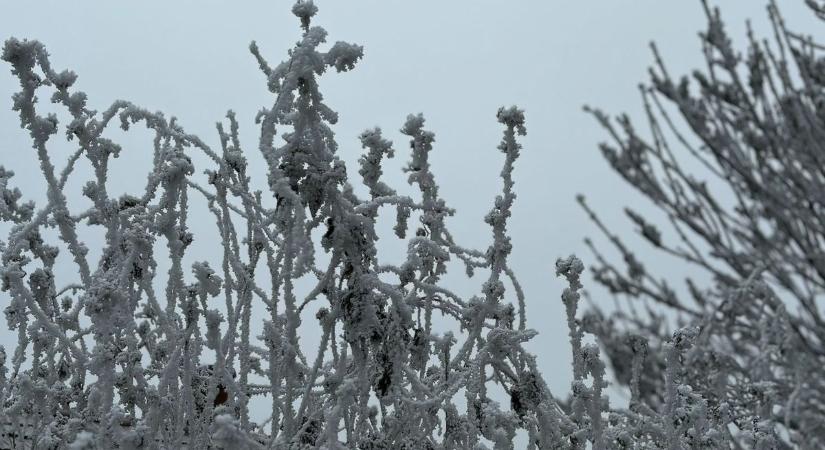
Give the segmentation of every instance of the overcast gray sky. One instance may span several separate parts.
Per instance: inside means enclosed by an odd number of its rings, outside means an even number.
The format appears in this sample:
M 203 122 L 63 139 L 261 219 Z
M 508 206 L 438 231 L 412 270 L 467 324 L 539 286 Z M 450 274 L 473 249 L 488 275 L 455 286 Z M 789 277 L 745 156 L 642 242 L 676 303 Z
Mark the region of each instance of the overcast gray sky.
M 606 136 L 581 107 L 585 102 L 615 113 L 626 111 L 641 120 L 637 84 L 646 79 L 651 57 L 647 42 L 656 40 L 672 73 L 680 74 L 702 65 L 698 33 L 706 25 L 700 2 L 679 0 L 405 1 L 380 0 L 360 1 L 320 0 L 316 24 L 326 28 L 331 42 L 342 40 L 364 45 L 364 60 L 350 74 L 326 74 L 320 82 L 328 104 L 341 115 L 336 130 L 341 155 L 354 175 L 360 148 L 356 136 L 365 128 L 379 125 L 396 144 L 397 160 L 385 171 L 388 182 L 397 187 L 407 182 L 396 169 L 406 158 L 407 143 L 398 131 L 408 113 L 423 112 L 437 140 L 431 159 L 444 199 L 459 212 L 449 223 L 462 244 L 483 249 L 489 242 L 489 228 L 481 221 L 499 190 L 502 155 L 496 148 L 502 132 L 494 117 L 498 106 L 515 104 L 526 110 L 528 133 L 515 173 L 518 196 L 510 226 L 514 247 L 511 260 L 528 297 L 528 325 L 542 332 L 532 345 L 551 388 L 566 395 L 570 378 L 567 333 L 559 296 L 564 285 L 552 275 L 555 258 L 576 252 L 588 265 L 592 260 L 581 239 L 597 232 L 573 200 L 576 193 L 584 193 L 609 223 L 624 223 L 621 206 L 628 203 L 644 210 L 647 205 L 606 166 L 596 146 Z M 257 131 L 252 119 L 258 110 L 273 103 L 265 81 L 247 47 L 254 39 L 272 65 L 282 60 L 300 34 L 296 18 L 290 14 L 291 1 L 160 1 L 122 2 L 90 1 L 4 2 L 0 16 L 0 38 L 16 37 L 41 40 L 49 49 L 55 69 L 72 68 L 80 77 L 75 87 L 88 93 L 91 107 L 101 110 L 119 98 L 178 117 L 182 126 L 217 148 L 214 124 L 231 108 L 237 112 L 246 151 L 257 158 Z M 19 173 L 14 183 L 36 200 L 43 192 L 34 154 L 9 105 L 16 83 L 4 64 L 0 69 L 0 164 Z M 138 137 L 122 135 L 125 151 L 114 167 L 122 175 L 112 180 L 112 192 L 141 188 L 150 159 L 150 141 L 137 130 Z M 743 44 L 745 18 L 753 18 L 759 35 L 768 35 L 763 1 L 720 1 L 731 34 Z M 790 27 L 811 33 L 819 28 L 800 0 L 781 3 Z M 676 273 L 680 270 L 664 259 L 652 262 Z M 0 293 L 0 307 L 9 299 Z

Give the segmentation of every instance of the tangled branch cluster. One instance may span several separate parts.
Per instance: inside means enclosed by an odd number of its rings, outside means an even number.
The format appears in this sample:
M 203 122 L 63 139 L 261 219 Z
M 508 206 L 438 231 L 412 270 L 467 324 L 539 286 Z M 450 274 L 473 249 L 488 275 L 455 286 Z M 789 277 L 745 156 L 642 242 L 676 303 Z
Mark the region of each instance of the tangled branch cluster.
M 672 335 L 632 316 L 578 315 L 583 264 L 575 257 L 558 260 L 555 272 L 570 284 L 562 294 L 572 347 L 574 383 L 568 400 L 555 399 L 523 344 L 537 334 L 526 327 L 525 298 L 508 260 L 511 245 L 506 226 L 515 197 L 512 171 L 521 149 L 517 137 L 526 134 L 524 112 L 514 107 L 500 109 L 503 190 L 485 220 L 492 230 L 492 243 L 483 251 L 461 247 L 447 228 L 445 219 L 455 213 L 440 196 L 428 159 L 435 139 L 420 115 L 410 115 L 400 132 L 409 138 L 408 181 L 421 195 L 403 196 L 382 180 L 382 162 L 396 151 L 378 128 L 361 133 L 360 175 L 369 198 L 356 196 L 331 129 L 338 115 L 324 103 L 317 80 L 329 69 L 350 71 L 362 57 L 362 47 L 338 41 L 323 52 L 327 32 L 311 23 L 317 9 L 311 1 L 299 1 L 293 8 L 304 33 L 285 61 L 271 67 L 254 43 L 250 46 L 275 100 L 258 114 L 259 148 L 267 166 L 267 193 L 253 189 L 234 113 L 217 126 L 220 148 L 214 149 L 167 117 L 120 100 L 101 113 L 88 109 L 86 94 L 73 89 L 76 74 L 52 69 L 45 47 L 36 41 L 6 40 L 1 56 L 21 83 L 13 107 L 30 136 L 48 192 L 45 204 L 26 203 L 11 182 L 14 173 L 0 167 L 0 219 L 12 228 L 0 245 L 0 272 L 7 324 L 19 334 L 14 354 L 0 358 L 0 413 L 6 445 L 17 448 L 86 448 L 511 449 L 521 432 L 528 448 L 776 448 L 791 442 L 822 443 L 822 378 L 811 371 L 822 357 L 822 328 L 814 319 L 790 314 L 761 274 L 771 274 L 810 308 L 821 281 L 806 249 L 817 248 L 818 199 L 789 190 L 815 188 L 819 177 L 796 161 L 778 169 L 779 151 L 816 158 L 817 129 L 803 124 L 815 98 L 786 95 L 781 103 L 799 115 L 785 115 L 768 97 L 735 111 L 716 102 L 728 95 L 745 105 L 753 99 L 718 81 L 708 81 L 701 100 L 694 99 L 667 78 L 656 78 L 656 87 L 708 132 L 718 147 L 702 147 L 728 162 L 718 167 L 736 185 L 764 185 L 768 171 L 791 171 L 762 190 L 750 190 L 735 217 L 713 205 L 711 196 L 686 197 L 701 185 L 682 175 L 659 139 L 651 147 L 631 132 L 619 151 L 605 150 L 619 172 L 661 205 L 714 227 L 720 258 L 732 266 L 730 274 L 719 271 L 719 291 L 698 297 L 694 308 L 642 284 L 652 279 L 626 250 L 630 279 L 604 268 L 599 278 L 619 292 L 651 296 L 689 317 Z M 122 148 L 102 134 L 113 122 L 126 131 L 140 123 L 154 134 L 152 167 L 144 192 L 112 198 L 107 189 L 110 164 Z M 221 261 L 183 265 L 184 256 L 197 237 L 189 230 L 191 202 L 205 202 L 220 234 Z M 387 212 L 396 216 L 395 236 L 407 244 L 406 259 L 397 266 L 378 259 L 376 221 Z M 594 334 L 633 397 L 627 410 L 608 407 L 606 365 L 585 334 Z M 466 299 L 449 290 L 444 280 L 449 261 L 462 262 L 468 277 L 485 273 L 477 294 Z M 91 207 L 70 212 L 66 185 L 81 157 L 94 169 L 82 192 Z M 715 120 L 745 120 L 754 113 L 749 142 L 764 142 L 763 160 L 739 152 L 746 129 Z M 46 89 L 72 119 L 62 128 L 56 115 L 39 112 L 36 93 Z M 59 172 L 50 144 L 60 130 L 77 148 Z M 103 254 L 94 265 L 77 233 L 81 226 L 99 231 Z M 648 172 L 651 153 L 666 164 L 673 196 Z M 709 49 L 727 50 L 720 22 L 713 22 Z M 195 154 L 211 161 L 206 184 L 196 181 Z M 267 418 L 255 420 L 250 402 L 263 398 L 272 403 Z M 58 279 L 57 261 L 71 261 L 78 279 Z M 321 333 L 315 354 L 300 341 L 310 327 Z M 763 236 L 761 214 L 786 224 Z M 754 73 L 768 74 L 770 59 L 762 52 Z M 806 216 L 783 216 L 805 198 Z M 658 232 L 634 214 L 647 236 L 658 242 Z M 622 340 L 620 322 L 637 330 Z M 447 322 L 461 332 L 438 331 Z M 750 247 L 725 248 L 731 240 Z M 778 132 L 770 137 L 757 123 Z M 776 203 L 758 202 L 778 194 Z M 314 309 L 314 321 L 301 314 Z M 269 316 L 252 316 L 257 307 Z M 409 219 L 421 221 L 412 232 Z
M 679 79 L 672 78 L 654 46 L 656 65 L 651 71 L 651 84 L 640 87 L 651 136 L 645 139 L 625 115 L 615 122 L 599 110 L 590 110 L 614 140 L 600 148 L 613 169 L 654 204 L 669 219 L 677 242 L 668 242 L 651 220 L 628 208 L 626 213 L 644 239 L 658 251 L 675 257 L 713 281 L 705 289 L 689 277 L 683 294 L 647 270 L 621 238 L 610 232 L 581 196 L 579 201 L 623 257 L 623 268 L 597 253 L 596 279 L 614 293 L 630 298 L 631 306 L 608 314 L 593 310 L 585 320 L 604 346 L 620 384 L 631 385 L 634 401 L 654 406 L 666 402 L 670 337 L 659 309 L 633 307 L 632 303 L 657 304 L 677 314 L 682 325 L 698 326 L 693 349 L 685 355 L 684 381 L 693 388 L 683 398 L 702 398 L 702 415 L 721 417 L 740 433 L 729 440 L 749 448 L 821 448 L 825 443 L 825 332 L 821 310 L 825 286 L 825 74 L 823 47 L 808 37 L 789 31 L 774 1 L 767 8 L 775 40 L 758 40 L 748 24 L 749 45 L 744 56 L 735 50 L 718 10 L 704 5 L 709 27 L 701 36 L 707 69 Z M 647 359 L 640 379 L 628 360 L 635 350 L 624 343 L 623 336 L 643 335 L 660 356 Z M 819 18 L 825 18 L 821 2 L 807 1 L 808 5 Z M 704 167 L 702 175 L 687 167 Z

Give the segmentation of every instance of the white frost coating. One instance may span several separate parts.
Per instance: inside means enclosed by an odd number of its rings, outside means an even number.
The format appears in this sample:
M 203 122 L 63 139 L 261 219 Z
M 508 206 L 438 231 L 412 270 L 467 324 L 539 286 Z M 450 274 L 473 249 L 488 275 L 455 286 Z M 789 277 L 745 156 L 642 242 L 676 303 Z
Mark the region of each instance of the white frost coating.
M 285 61 L 271 67 L 254 42 L 249 46 L 275 99 L 255 118 L 262 129 L 257 147 L 266 161 L 268 194 L 253 190 L 234 112 L 227 112 L 228 127 L 218 123 L 219 151 L 184 130 L 173 120 L 120 100 L 101 113 L 86 109 L 86 94 L 72 90 L 77 74 L 52 70 L 45 47 L 35 41 L 7 40 L 1 54 L 21 83 L 12 103 L 31 139 L 48 192 L 46 205 L 23 202 L 24 194 L 12 186 L 14 173 L 0 166 L 0 220 L 11 224 L 8 237 L 0 241 L 0 270 L 7 325 L 18 332 L 17 347 L 9 359 L 0 347 L 0 415 L 2 448 L 142 449 L 169 448 L 384 449 L 514 449 L 517 432 L 526 432 L 529 449 L 698 448 L 777 448 L 823 442 L 822 330 L 818 312 L 805 321 L 788 311 L 761 274 L 769 273 L 789 290 L 796 278 L 729 249 L 720 255 L 737 274 L 717 270 L 719 289 L 703 291 L 690 286 L 702 310 L 681 303 L 665 283 L 653 279 L 631 251 L 588 210 L 619 250 L 628 267 L 627 276 L 610 266 L 597 270 L 597 279 L 618 293 L 648 297 L 687 316 L 675 333 L 664 330 L 660 316 L 579 314 L 584 264 L 574 256 L 556 261 L 555 271 L 569 283 L 562 293 L 573 356 L 573 383 L 566 401 L 551 394 L 534 358 L 522 346 L 538 334 L 527 327 L 526 300 L 508 259 L 512 246 L 507 226 L 516 197 L 513 173 L 526 130 L 524 112 L 515 107 L 499 108 L 502 191 L 484 219 L 492 231 L 491 244 L 481 251 L 457 245 L 444 220 L 455 212 L 440 195 L 429 157 L 436 140 L 421 114 L 409 115 L 400 132 L 409 139 L 408 182 L 419 190 L 415 198 L 399 194 L 381 180 L 383 160 L 397 153 L 378 127 L 361 133 L 360 175 L 370 198 L 355 197 L 330 125 L 339 119 L 319 92 L 319 77 L 329 70 L 351 71 L 363 56 L 363 47 L 338 41 L 324 53 L 326 31 L 310 23 L 319 9 L 310 1 L 299 1 L 291 10 L 301 21 L 302 37 Z M 124 130 L 141 123 L 155 135 L 153 165 L 145 191 L 112 199 L 107 190 L 108 163 L 122 148 L 101 135 L 113 120 Z M 672 199 L 650 170 L 650 150 L 623 121 L 628 137 L 620 151 L 605 147 L 605 156 L 623 176 L 684 221 L 691 198 Z M 218 228 L 220 260 L 184 266 L 184 257 L 198 237 L 189 230 L 189 206 L 204 201 Z M 39 115 L 36 93 L 44 90 L 72 116 L 64 135 L 78 146 L 61 172 L 55 170 L 48 145 L 62 128 L 55 115 Z M 406 257 L 398 266 L 382 261 L 375 244 L 377 217 L 394 209 L 397 237 L 406 243 Z M 69 212 L 64 188 L 77 160 L 86 157 L 96 171 L 81 191 L 94 205 L 86 211 Z M 490 272 L 468 299 L 457 295 L 443 280 L 453 257 L 464 264 L 468 278 L 479 268 Z M 665 77 L 655 79 L 657 88 L 697 124 L 709 119 L 707 110 Z M 609 379 L 602 353 L 607 355 L 618 382 L 631 390 L 629 409 L 611 408 L 604 391 Z M 722 65 L 736 62 L 717 17 L 712 15 L 707 41 L 719 51 Z M 77 232 L 80 224 L 101 232 L 102 258 L 93 264 Z M 641 215 L 627 211 L 645 239 L 658 248 L 668 249 L 660 232 Z M 54 271 L 56 258 L 70 259 L 77 267 L 77 280 L 57 280 Z M 261 422 L 250 416 L 250 400 L 259 397 L 271 402 L 271 413 Z M 716 82 L 703 95 L 735 102 L 730 86 Z M 318 349 L 307 349 L 300 338 L 311 327 L 322 337 Z M 433 313 L 456 323 L 460 333 L 438 331 Z M 794 222 L 783 242 L 807 245 Z M 716 212 L 718 229 L 730 220 L 704 196 L 706 212 Z M 66 254 L 43 236 L 48 228 L 55 228 Z M 169 275 L 162 292 L 153 281 L 161 269 Z M 206 155 L 212 167 L 195 167 L 195 153 Z M 809 287 L 821 283 L 810 270 L 801 275 Z M 684 175 L 680 179 L 701 195 L 703 186 Z M 411 214 L 420 215 L 420 225 L 407 236 Z M 165 243 L 168 257 L 155 254 L 155 242 Z M 198 184 L 194 175 L 206 169 L 208 184 Z M 317 265 L 316 252 L 324 251 L 330 262 Z M 754 78 L 765 70 L 753 55 Z M 267 311 L 266 318 L 253 315 L 256 304 Z M 302 321 L 301 312 L 313 310 L 315 319 Z M 750 145 L 773 145 L 752 135 Z M 696 263 L 710 265 L 691 253 L 681 253 Z M 301 290 L 300 278 L 312 280 L 312 288 Z M 820 134 L 819 125 L 794 124 Z M 820 270 L 820 258 L 807 262 Z

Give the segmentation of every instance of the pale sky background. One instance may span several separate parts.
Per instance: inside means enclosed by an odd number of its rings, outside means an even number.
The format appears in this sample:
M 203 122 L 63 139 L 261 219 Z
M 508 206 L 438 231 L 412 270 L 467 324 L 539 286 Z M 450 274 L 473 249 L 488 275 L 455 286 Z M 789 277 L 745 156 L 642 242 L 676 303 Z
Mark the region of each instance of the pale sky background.
M 621 209 L 626 203 L 643 211 L 650 206 L 606 166 L 596 145 L 607 136 L 581 108 L 586 102 L 612 113 L 628 112 L 644 130 L 637 84 L 645 80 L 652 59 L 647 43 L 655 39 L 673 75 L 703 67 L 697 32 L 706 28 L 701 2 L 679 0 L 405 1 L 381 0 L 359 1 L 318 0 L 320 11 L 314 23 L 327 29 L 330 43 L 340 40 L 364 45 L 364 57 L 352 73 L 328 73 L 320 81 L 327 102 L 341 117 L 334 129 L 351 177 L 358 181 L 356 160 L 362 151 L 356 137 L 365 127 L 381 126 L 396 145 L 397 159 L 386 168 L 384 181 L 397 188 L 407 183 L 398 168 L 407 158 L 407 141 L 398 131 L 408 113 L 423 112 L 437 140 L 430 160 L 444 199 L 459 212 L 448 223 L 463 246 L 486 248 L 491 232 L 482 220 L 500 189 L 499 171 L 504 157 L 496 148 L 502 132 L 494 117 L 499 106 L 515 104 L 526 110 L 528 132 L 515 172 L 517 198 L 509 228 L 514 246 L 510 264 L 519 275 L 527 297 L 528 325 L 541 333 L 530 345 L 551 388 L 560 396 L 567 396 L 570 380 L 568 339 L 560 296 L 564 284 L 554 276 L 554 259 L 576 252 L 588 265 L 594 260 L 581 241 L 586 235 L 597 236 L 597 231 L 574 201 L 575 193 L 585 193 L 593 207 L 620 232 L 630 231 Z M 300 36 L 298 21 L 290 12 L 292 1 L 161 1 L 122 2 L 90 1 L 1 2 L 0 37 L 39 39 L 48 47 L 55 70 L 72 69 L 80 76 L 75 87 L 88 93 L 90 106 L 101 111 L 117 98 L 178 117 L 183 128 L 219 148 L 214 124 L 233 108 L 241 123 L 241 138 L 249 158 L 260 162 L 254 114 L 274 100 L 247 46 L 255 39 L 272 66 L 286 58 L 286 51 Z M 12 184 L 21 187 L 27 198 L 42 200 L 43 189 L 35 156 L 8 97 L 19 88 L 4 63 L 0 67 L 0 164 L 18 173 Z M 124 154 L 114 163 L 119 175 L 110 180 L 112 193 L 143 188 L 151 154 L 151 138 L 137 130 L 133 135 L 117 134 L 124 144 Z M 769 37 L 764 1 L 719 1 L 730 32 L 741 49 L 745 42 L 745 18 L 752 18 L 758 35 Z M 801 0 L 780 3 L 790 28 L 810 33 L 821 29 Z M 670 260 L 654 254 L 648 263 L 683 279 L 684 270 Z M 207 247 L 198 258 L 218 262 L 219 249 Z M 608 301 L 586 273 L 584 283 L 599 300 Z M 3 324 L 0 336 L 8 349 L 15 343 Z M 258 183 L 265 181 L 259 164 L 253 171 Z M 203 216 L 204 227 L 213 228 L 212 216 Z M 0 308 L 8 302 L 8 294 L 0 292 Z M 479 278 L 458 287 L 481 286 Z M 399 247 L 379 248 L 400 256 Z M 102 244 L 88 238 L 86 243 L 94 249 Z

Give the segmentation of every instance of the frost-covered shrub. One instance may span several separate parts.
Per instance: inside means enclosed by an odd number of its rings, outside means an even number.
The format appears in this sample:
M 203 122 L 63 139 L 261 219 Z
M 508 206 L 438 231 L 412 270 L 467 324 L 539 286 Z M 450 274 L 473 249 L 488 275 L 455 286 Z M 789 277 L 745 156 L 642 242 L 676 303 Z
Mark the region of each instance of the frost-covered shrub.
M 174 120 L 120 100 L 101 113 L 88 109 L 85 94 L 72 89 L 76 74 L 52 69 L 45 47 L 35 41 L 7 40 L 1 56 L 21 83 L 13 105 L 30 136 L 48 189 L 46 204 L 25 203 L 8 170 L 0 169 L 0 217 L 12 227 L 2 243 L 2 282 L 9 328 L 19 332 L 18 348 L 1 364 L 0 403 L 10 445 L 85 448 L 254 448 L 268 446 L 279 448 L 468 448 L 484 441 L 500 448 L 509 446 L 517 428 L 528 428 L 535 436 L 558 433 L 560 418 L 533 360 L 520 346 L 536 333 L 526 329 L 523 297 L 506 259 L 511 247 L 505 226 L 515 197 L 511 173 L 520 148 L 516 138 L 525 133 L 523 112 L 514 107 L 501 109 L 504 189 L 487 218 L 495 239 L 486 251 L 467 250 L 456 243 L 443 221 L 454 212 L 441 197 L 428 161 L 435 140 L 421 115 L 410 115 L 400 132 L 409 137 L 408 181 L 420 191 L 419 199 L 398 194 L 381 180 L 383 159 L 395 156 L 394 145 L 375 128 L 360 135 L 364 153 L 359 172 L 370 197 L 356 197 L 330 127 L 338 118 L 324 102 L 317 81 L 327 70 L 350 71 L 362 57 L 362 47 L 338 41 L 323 52 L 326 32 L 310 23 L 318 8 L 310 2 L 297 2 L 291 11 L 300 18 L 303 35 L 284 62 L 271 66 L 254 43 L 250 47 L 274 96 L 274 104 L 258 113 L 260 151 L 267 165 L 269 194 L 253 190 L 234 114 L 227 113 L 228 128 L 218 123 L 219 149 L 184 131 Z M 118 124 L 124 131 L 141 124 L 155 134 L 153 160 L 145 191 L 115 198 L 109 195 L 108 165 L 121 149 L 103 131 Z M 184 267 L 184 254 L 198 238 L 190 230 L 189 205 L 204 201 L 218 226 L 222 259 Z M 375 245 L 377 216 L 388 212 L 397 216 L 396 235 L 407 242 L 407 260 L 397 267 L 380 262 Z M 441 279 L 451 258 L 463 262 L 468 273 L 485 268 L 489 274 L 474 298 L 462 298 L 447 289 Z M 86 211 L 70 211 L 66 186 L 79 159 L 88 158 L 95 172 L 81 192 L 93 205 Z M 65 168 L 56 168 L 50 146 L 59 131 L 78 146 Z M 78 236 L 79 226 L 98 229 L 104 251 L 95 265 Z M 72 118 L 64 127 L 53 114 L 42 114 L 36 97 L 46 91 Z M 514 392 L 517 413 L 492 401 L 486 391 L 491 382 Z M 250 399 L 266 396 L 271 403 L 271 417 L 257 423 L 250 418 Z M 78 280 L 58 279 L 57 258 L 69 258 L 76 265 Z M 309 326 L 321 330 L 321 348 L 308 350 L 299 338 Z M 434 330 L 433 313 L 452 319 L 461 335 Z M 263 305 L 268 317 L 252 316 L 253 305 Z M 196 167 L 197 156 L 206 155 L 212 167 Z M 302 320 L 302 311 L 316 309 L 315 321 Z M 169 273 L 165 288 L 158 280 L 160 270 Z M 52 228 L 61 242 L 48 243 Z M 195 176 L 206 169 L 206 185 Z M 158 243 L 165 244 L 167 255 L 158 254 Z M 421 223 L 409 231 L 412 216 Z
M 554 270 L 569 283 L 562 295 L 571 342 L 574 380 L 566 400 L 557 399 L 548 389 L 532 355 L 521 346 L 537 334 L 527 327 L 524 296 L 507 258 L 512 248 L 506 225 L 515 199 L 513 169 L 521 149 L 518 138 L 526 133 L 524 112 L 514 107 L 500 109 L 503 190 L 484 219 L 494 237 L 486 250 L 468 249 L 457 243 L 444 220 L 456 212 L 442 199 L 428 159 L 436 141 L 421 115 L 410 115 L 399 131 L 409 139 L 408 181 L 419 193 L 403 196 L 383 180 L 382 161 L 399 153 L 378 127 L 361 133 L 360 176 L 369 198 L 356 196 L 330 126 L 338 119 L 319 91 L 319 77 L 332 68 L 339 72 L 355 69 L 363 48 L 339 41 L 323 51 L 327 32 L 311 23 L 319 9 L 310 1 L 298 1 L 291 11 L 299 18 L 303 36 L 283 62 L 271 66 L 254 43 L 250 47 L 273 95 L 273 104 L 257 113 L 258 148 L 266 164 L 266 192 L 255 190 L 234 113 L 217 126 L 219 146 L 213 148 L 172 119 L 120 100 L 101 112 L 88 109 L 86 95 L 74 89 L 75 73 L 52 69 L 46 49 L 37 41 L 6 40 L 1 56 L 21 83 L 12 104 L 30 138 L 47 190 L 45 204 L 26 202 L 9 171 L 0 167 L 0 218 L 11 231 L 0 243 L 0 280 L 8 327 L 19 334 L 14 353 L 0 352 L 0 418 L 5 446 L 22 448 L 125 449 L 184 448 L 370 449 L 513 449 L 520 432 L 531 449 L 772 447 L 784 442 L 773 416 L 776 399 L 789 400 L 780 412 L 792 440 L 807 430 L 815 440 L 818 432 L 816 353 L 795 352 L 796 335 L 817 328 L 788 313 L 769 285 L 754 275 L 705 296 L 708 314 L 664 337 L 654 322 L 638 322 L 635 334 L 624 334 L 602 315 L 578 313 L 584 263 L 573 256 L 558 261 Z M 109 166 L 122 148 L 103 133 L 118 125 L 124 131 L 143 125 L 154 135 L 153 159 L 145 190 L 112 198 Z M 190 230 L 194 203 L 204 203 L 217 227 L 219 260 L 183 263 L 200 238 Z M 377 250 L 377 219 L 394 215 L 396 237 L 407 245 L 406 259 L 396 266 L 383 261 Z M 602 350 L 632 393 L 629 409 L 611 408 L 604 391 L 608 383 Z M 467 276 L 483 278 L 470 298 L 455 294 L 444 281 L 450 261 L 463 263 Z M 87 159 L 94 171 L 79 193 L 66 189 L 80 159 Z M 60 131 L 75 148 L 65 167 L 57 168 L 53 146 Z M 36 97 L 44 92 L 70 117 L 68 124 L 43 111 Z M 102 256 L 93 261 L 79 231 L 96 231 Z M 310 329 L 320 334 L 320 346 L 310 348 L 303 342 Z M 255 418 L 250 404 L 268 402 L 266 418 Z M 808 384 L 789 394 L 786 379 L 803 379 Z M 91 206 L 77 212 L 69 208 L 81 194 Z M 642 266 L 629 257 L 636 278 L 646 276 Z M 742 297 L 756 299 L 748 311 L 738 306 Z M 57 270 L 59 264 L 74 264 L 75 274 Z M 793 362 L 777 372 L 777 360 Z M 761 348 L 762 359 L 745 359 Z
M 599 338 L 619 382 L 632 390 L 631 409 L 644 415 L 649 407 L 672 416 L 680 445 L 710 448 L 737 446 L 748 448 L 822 448 L 825 444 L 825 323 L 822 316 L 825 282 L 825 230 L 822 219 L 825 206 L 825 55 L 813 39 L 790 31 L 773 1 L 767 9 L 774 33 L 772 40 L 760 40 L 748 26 L 748 49 L 739 53 L 726 33 L 719 11 L 706 6 L 708 30 L 700 35 L 708 68 L 675 80 L 656 49 L 650 84 L 641 87 L 650 133 L 639 132 L 625 115 L 613 120 L 599 110 L 590 110 L 614 140 L 600 147 L 609 164 L 671 221 L 674 239 L 666 239 L 649 218 L 627 208 L 627 215 L 652 248 L 683 260 L 692 273 L 713 280 L 706 286 L 689 277 L 682 291 L 648 271 L 623 238 L 610 232 L 581 196 L 579 201 L 622 255 L 625 266 L 614 264 L 597 251 L 596 280 L 631 303 L 609 314 L 597 310 L 587 313 L 584 327 Z M 672 363 L 679 346 L 665 326 L 674 316 L 678 324 L 695 330 L 681 339 L 691 346 L 685 349 L 678 366 Z M 825 18 L 825 4 L 808 0 L 807 4 L 819 18 Z M 676 376 L 683 384 L 674 391 L 670 382 Z M 643 363 L 634 359 L 641 351 L 649 355 Z M 655 310 L 642 305 L 649 302 L 663 307 Z

